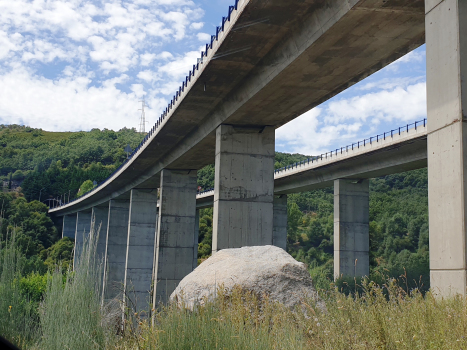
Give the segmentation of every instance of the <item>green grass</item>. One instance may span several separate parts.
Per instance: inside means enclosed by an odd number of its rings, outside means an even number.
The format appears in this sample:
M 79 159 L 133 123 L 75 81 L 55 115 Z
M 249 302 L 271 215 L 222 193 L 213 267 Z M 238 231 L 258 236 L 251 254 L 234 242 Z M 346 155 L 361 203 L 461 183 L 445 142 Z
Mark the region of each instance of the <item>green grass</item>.
M 15 248 L 14 235 L 1 250 L 0 283 L 0 333 L 25 349 L 45 350 L 66 349 L 112 349 L 119 350 L 196 349 L 358 349 L 467 349 L 467 298 L 461 296 L 445 299 L 436 297 L 429 292 L 423 295 L 417 290 L 409 291 L 401 287 L 398 281 L 389 278 L 380 283 L 364 281 L 351 292 L 350 287 L 345 294 L 337 287 L 321 291 L 321 296 L 327 307 L 324 313 L 311 301 L 304 300 L 301 306 L 293 311 L 271 301 L 264 295 L 259 299 L 255 296 L 236 289 L 229 295 L 220 291 L 217 299 L 191 311 L 174 305 L 169 305 L 156 312 L 153 326 L 150 319 L 130 319 L 123 334 L 119 327 L 120 304 L 115 302 L 109 306 L 101 307 L 101 272 L 100 263 L 95 254 L 96 234 L 87 242 L 74 272 L 69 271 L 65 275 L 60 268 L 48 273 L 45 293 L 38 309 L 34 309 L 26 294 L 20 289 L 21 273 L 21 256 Z
M 96 246 L 98 231 L 91 227 L 91 232 L 97 232 L 91 239 L 85 239 L 83 244 L 82 253 L 75 265 L 75 272 L 67 271 L 67 276 L 64 283 L 62 277 L 63 273 L 60 267 L 51 274 L 40 310 L 40 323 L 42 334 L 38 347 L 42 349 L 53 350 L 70 349 L 74 350 L 103 349 L 111 342 L 112 335 L 104 320 L 103 309 L 101 305 L 102 271 L 102 262 L 96 257 Z
M 295 310 L 289 310 L 280 305 L 264 301 L 260 303 L 252 296 L 235 292 L 231 298 L 221 297 L 215 302 L 191 312 L 172 305 L 159 313 L 156 318 L 156 325 L 152 328 L 144 320 L 138 334 L 128 335 L 122 339 L 116 349 L 344 349 L 467 349 L 467 299 L 460 297 L 448 299 L 435 298 L 430 292 L 423 296 L 417 292 L 409 294 L 399 287 L 395 280 L 389 280 L 386 285 L 380 286 L 373 283 L 366 283 L 362 286 L 364 293 L 356 297 L 344 295 L 336 290 L 323 295 L 327 305 L 327 313 L 322 313 L 310 303 L 304 303 L 305 313 L 302 308 Z
M 23 270 L 22 257 L 19 253 L 16 246 L 15 232 L 13 231 L 9 240 L 4 245 L 0 251 L 0 334 L 15 344 L 22 347 L 28 347 L 36 341 L 37 337 L 37 310 L 34 309 L 34 305 L 23 291 L 20 285 Z

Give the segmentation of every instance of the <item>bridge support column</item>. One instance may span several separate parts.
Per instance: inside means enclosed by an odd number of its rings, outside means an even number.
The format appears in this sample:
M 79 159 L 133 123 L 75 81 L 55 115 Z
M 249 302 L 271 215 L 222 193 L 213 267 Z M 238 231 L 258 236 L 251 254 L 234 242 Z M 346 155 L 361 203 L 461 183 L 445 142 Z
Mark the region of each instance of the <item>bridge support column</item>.
M 281 248 L 286 250 L 287 234 L 287 195 L 274 196 L 274 204 L 273 234 L 273 245 Z
M 67 237 L 68 237 L 74 240 L 76 236 L 76 228 L 77 214 L 75 213 L 76 214 L 65 215 L 63 218 L 62 238 Z
M 334 274 L 335 278 L 340 277 L 341 275 L 349 277 L 360 277 L 369 275 L 369 180 L 364 180 L 357 182 L 355 180 L 339 179 L 334 181 Z
M 443 296 L 458 294 L 466 295 L 467 279 L 467 165 L 467 2 L 462 0 L 425 0 L 426 21 L 427 91 L 428 136 L 428 181 L 429 207 L 430 273 L 431 287 L 434 292 Z
M 107 230 L 109 214 L 109 209 L 108 204 L 107 206 L 97 207 L 92 207 L 92 218 L 94 222 L 94 234 L 97 235 L 96 248 L 96 256 L 99 260 L 104 259 L 106 248 L 107 234 Z
M 195 232 L 193 250 L 193 271 L 198 265 L 198 252 L 199 230 L 200 210 L 198 209 L 196 209 L 195 226 Z
M 153 279 L 153 271 L 155 240 L 157 217 L 157 190 L 132 189 L 131 192 L 128 229 L 125 270 L 124 287 L 124 295 L 131 300 L 131 304 L 124 304 L 134 312 L 149 311 L 150 305 L 150 296 L 151 286 Z
M 160 191 L 159 220 L 157 234 L 155 269 L 155 288 L 153 302 L 156 306 L 159 302 L 165 303 L 180 281 L 193 270 L 193 266 L 197 256 L 196 211 L 197 171 L 184 171 L 164 169 L 161 174 Z
M 213 233 L 213 253 L 226 248 L 236 248 L 248 246 L 273 245 L 273 202 L 274 180 L 275 132 L 274 127 L 254 128 L 244 128 L 225 125 L 220 125 L 216 131 L 215 185 L 214 202 Z
M 92 218 L 92 211 L 81 211 L 77 212 L 76 227 L 74 255 L 74 260 L 73 265 L 74 269 L 77 265 L 78 259 L 81 257 L 84 240 L 88 240 L 91 228 Z
M 123 288 L 125 275 L 125 268 L 129 221 L 129 214 L 130 200 L 111 200 L 109 204 L 109 221 L 107 229 L 107 237 L 104 274 L 104 285 L 103 289 L 104 299 L 111 299 L 116 297 L 123 292 Z

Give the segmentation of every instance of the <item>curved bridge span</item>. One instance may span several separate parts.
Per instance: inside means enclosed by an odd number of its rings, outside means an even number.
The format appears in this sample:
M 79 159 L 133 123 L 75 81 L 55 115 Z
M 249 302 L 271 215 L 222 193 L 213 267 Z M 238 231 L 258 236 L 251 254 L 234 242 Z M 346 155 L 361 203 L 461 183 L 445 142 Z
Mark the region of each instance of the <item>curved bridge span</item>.
M 431 286 L 442 295 L 454 293 L 467 294 L 466 187 L 466 138 L 467 82 L 464 78 L 467 74 L 467 2 L 458 0 L 238 0 L 229 10 L 215 34 L 159 119 L 129 160 L 108 179 L 94 190 L 75 201 L 50 211 L 58 220 L 63 217 L 63 235 L 75 237 L 78 254 L 84 236 L 90 232 L 91 222 L 101 223 L 98 251 L 105 257 L 106 273 L 104 281 L 106 297 L 115 296 L 113 285 L 123 284 L 125 294 L 132 290 L 139 308 L 143 306 L 154 280 L 153 303 L 164 301 L 181 279 L 196 267 L 198 218 L 196 206 L 213 205 L 213 253 L 225 248 L 272 244 L 285 247 L 286 222 L 286 194 L 334 184 L 335 198 L 335 275 L 365 275 L 369 272 L 368 193 L 368 178 L 428 166 L 429 184 L 430 252 Z M 325 158 L 274 173 L 275 129 L 290 121 L 426 42 L 427 48 L 427 80 L 428 124 L 393 137 L 374 140 L 354 150 L 337 150 Z M 196 171 L 211 163 L 215 163 L 215 192 L 197 195 Z

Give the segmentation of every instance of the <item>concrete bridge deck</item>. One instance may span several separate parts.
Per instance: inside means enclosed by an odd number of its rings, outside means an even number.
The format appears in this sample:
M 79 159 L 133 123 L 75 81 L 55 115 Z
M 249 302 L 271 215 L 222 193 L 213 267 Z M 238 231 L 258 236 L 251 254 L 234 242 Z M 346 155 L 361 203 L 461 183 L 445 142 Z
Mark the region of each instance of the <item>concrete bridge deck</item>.
M 252 0 L 239 0 L 219 33 L 203 54 L 203 63 L 197 64 L 176 96 L 130 161 L 92 192 L 62 207 L 50 211 L 54 214 L 61 215 L 91 208 L 130 192 L 133 188 L 159 188 L 161 169 L 197 170 L 215 162 L 216 129 L 222 124 L 246 127 L 271 126 L 277 128 L 330 98 L 424 43 L 425 21 L 424 0 L 339 0 L 301 1 L 279 0 L 272 1 Z
M 90 220 L 106 223 L 105 255 L 108 281 L 124 283 L 126 292 L 132 283 L 136 295 L 145 296 L 154 282 L 153 303 L 163 300 L 195 265 L 197 250 L 196 171 L 215 162 L 215 186 L 213 206 L 213 253 L 220 249 L 269 244 L 285 247 L 287 215 L 286 193 L 334 184 L 334 221 L 335 275 L 366 275 L 369 270 L 369 177 L 428 165 L 431 288 L 443 295 L 467 294 L 467 187 L 467 113 L 467 28 L 467 1 L 458 0 L 236 0 L 214 36 L 162 115 L 129 160 L 93 191 L 66 205 L 49 211 L 56 217 L 64 217 L 64 233 L 76 238 L 76 248 L 81 247 L 78 232 L 89 232 Z M 347 151 L 332 158 L 274 174 L 275 129 L 323 102 L 424 43 L 427 48 L 427 93 L 428 129 L 425 144 L 424 137 L 403 140 L 371 143 L 366 152 Z M 207 195 L 197 201 L 207 200 Z

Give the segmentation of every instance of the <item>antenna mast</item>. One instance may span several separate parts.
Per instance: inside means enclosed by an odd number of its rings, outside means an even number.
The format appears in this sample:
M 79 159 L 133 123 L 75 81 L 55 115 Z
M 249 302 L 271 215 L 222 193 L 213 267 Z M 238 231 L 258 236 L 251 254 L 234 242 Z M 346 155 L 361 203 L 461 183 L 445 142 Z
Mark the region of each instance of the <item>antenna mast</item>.
M 145 107 L 147 107 L 145 103 L 144 97 L 142 101 L 138 101 L 142 103 L 142 108 L 138 110 L 140 110 L 142 111 L 140 119 L 139 130 L 140 133 L 145 134 L 145 126 L 147 122 L 146 123 L 145 114 Z

